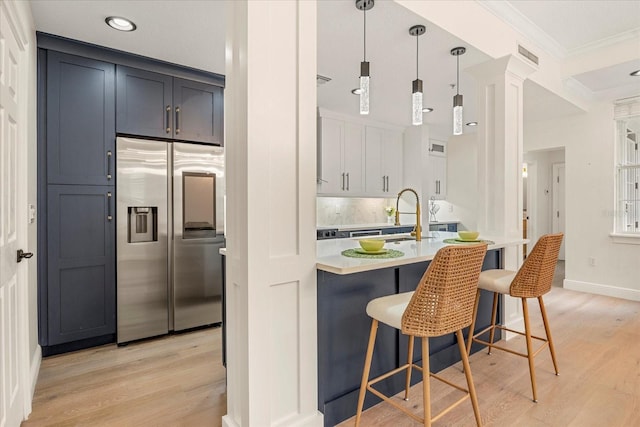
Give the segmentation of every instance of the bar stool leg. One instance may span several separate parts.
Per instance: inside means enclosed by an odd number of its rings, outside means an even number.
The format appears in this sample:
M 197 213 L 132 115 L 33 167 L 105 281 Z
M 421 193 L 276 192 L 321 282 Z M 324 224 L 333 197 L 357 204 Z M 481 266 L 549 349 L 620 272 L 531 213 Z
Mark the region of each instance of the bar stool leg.
M 457 330 L 456 334 L 465 374 L 471 401 L 476 421 L 477 426 L 479 427 L 482 425 L 481 420 L 477 398 L 476 392 L 473 381 L 469 362 L 468 357 L 464 343 L 464 339 L 461 330 Z
M 552 339 L 545 308 L 542 296 L 539 296 L 538 299 L 539 304 L 541 313 L 543 320 L 544 325 L 547 339 L 556 375 L 559 375 L 559 371 L 556 359 L 555 351 Z
M 529 364 L 529 368 L 534 402 L 537 402 L 536 382 L 535 377 L 535 373 L 534 358 L 532 344 L 531 331 L 529 319 L 528 307 L 527 303 L 526 298 L 522 298 L 523 314 L 524 319 L 526 340 L 527 348 L 527 356 Z
M 408 367 L 406 377 L 405 395 L 404 400 L 407 401 L 409 400 L 409 392 L 411 380 L 412 368 L 413 358 L 414 340 L 414 336 L 409 336 L 407 362 L 409 366 Z
M 374 348 L 378 325 L 378 320 L 374 319 L 372 321 L 369 340 L 365 361 L 362 380 L 359 394 L 355 425 L 359 426 L 361 416 L 369 377 L 372 358 Z
M 479 304 L 480 294 L 480 289 L 478 289 L 476 293 L 475 303 L 474 306 L 472 318 L 472 322 L 469 328 L 467 342 L 467 355 L 470 355 L 471 346 L 472 346 L 475 328 L 477 313 Z
M 426 336 L 421 338 L 422 348 L 422 362 L 423 390 L 424 423 L 424 427 L 431 427 L 431 417 L 430 394 L 430 375 L 429 352 L 429 340 Z
M 493 296 L 492 313 L 491 324 L 490 337 L 489 342 L 493 345 L 494 339 L 495 330 L 497 311 L 498 293 L 494 291 Z M 491 353 L 492 346 L 490 344 L 488 347 L 488 353 L 486 354 L 490 355 Z

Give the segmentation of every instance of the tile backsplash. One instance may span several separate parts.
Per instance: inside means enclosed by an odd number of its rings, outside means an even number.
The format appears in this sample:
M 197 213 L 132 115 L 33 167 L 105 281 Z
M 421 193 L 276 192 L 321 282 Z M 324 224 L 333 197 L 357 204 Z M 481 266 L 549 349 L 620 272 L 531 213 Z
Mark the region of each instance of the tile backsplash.
M 395 198 L 391 199 L 375 198 L 348 198 L 326 197 L 317 197 L 317 226 L 326 226 L 379 223 L 387 223 L 387 216 L 384 207 L 391 206 L 395 207 Z

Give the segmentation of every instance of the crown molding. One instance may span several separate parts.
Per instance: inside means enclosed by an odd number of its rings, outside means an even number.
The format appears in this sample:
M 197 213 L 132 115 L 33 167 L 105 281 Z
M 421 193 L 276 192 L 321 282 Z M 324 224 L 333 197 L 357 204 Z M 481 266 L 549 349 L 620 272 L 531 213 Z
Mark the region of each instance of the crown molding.
M 585 44 L 579 47 L 571 49 L 567 52 L 568 56 L 574 56 L 588 53 L 594 50 L 625 42 L 631 40 L 636 39 L 640 40 L 640 28 L 636 28 L 631 30 Z
M 485 8 L 499 18 L 507 23 L 512 27 L 548 53 L 560 59 L 567 57 L 567 51 L 558 42 L 510 4 L 510 2 L 501 0 L 494 0 L 480 1 L 476 0 L 478 4 Z

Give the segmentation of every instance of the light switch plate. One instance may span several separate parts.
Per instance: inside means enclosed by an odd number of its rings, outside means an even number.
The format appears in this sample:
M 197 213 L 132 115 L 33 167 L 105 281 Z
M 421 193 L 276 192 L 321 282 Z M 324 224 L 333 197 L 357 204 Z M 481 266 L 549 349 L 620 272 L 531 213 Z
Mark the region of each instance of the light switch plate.
M 33 204 L 29 204 L 28 207 L 28 220 L 30 224 L 33 224 L 35 222 L 36 214 L 36 209 L 34 205 Z

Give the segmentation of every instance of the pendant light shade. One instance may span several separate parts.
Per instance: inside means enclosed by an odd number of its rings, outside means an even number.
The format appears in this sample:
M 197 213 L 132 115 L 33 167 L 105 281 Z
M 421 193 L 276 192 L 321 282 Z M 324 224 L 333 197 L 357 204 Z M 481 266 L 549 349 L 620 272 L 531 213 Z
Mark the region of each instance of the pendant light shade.
M 370 83 L 370 64 L 366 60 L 366 11 L 374 7 L 374 0 L 356 0 L 356 8 L 363 11 L 363 18 L 364 22 L 363 33 L 364 34 L 363 41 L 363 60 L 360 67 L 360 91 L 359 95 L 360 99 L 359 108 L 361 116 L 369 114 Z
M 416 78 L 412 83 L 412 125 L 422 125 L 423 121 L 422 117 L 423 113 L 423 82 L 419 78 L 419 59 L 418 38 L 427 31 L 424 25 L 414 25 L 409 30 L 409 34 L 416 37 Z
M 457 63 L 456 84 L 456 89 L 457 93 L 453 99 L 453 135 L 461 135 L 463 132 L 463 96 L 459 94 L 459 56 L 466 52 L 466 48 L 462 47 L 456 47 L 451 50 L 451 55 L 456 56 Z

